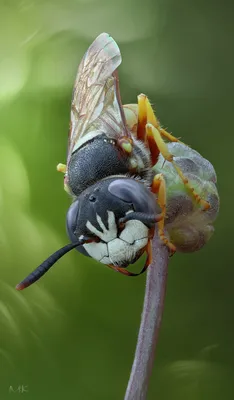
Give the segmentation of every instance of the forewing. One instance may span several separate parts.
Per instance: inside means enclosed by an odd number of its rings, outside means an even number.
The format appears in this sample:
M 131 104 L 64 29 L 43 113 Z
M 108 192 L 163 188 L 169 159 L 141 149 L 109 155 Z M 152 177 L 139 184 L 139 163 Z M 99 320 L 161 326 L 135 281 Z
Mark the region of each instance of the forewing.
M 121 54 L 118 46 L 111 36 L 106 33 L 101 33 L 91 45 L 85 54 L 79 66 L 72 97 L 71 114 L 67 163 L 68 164 L 71 154 L 90 138 L 94 136 L 97 131 L 106 133 L 111 138 L 117 138 L 121 136 L 129 136 L 127 128 L 120 98 L 118 80 L 116 68 L 121 64 Z

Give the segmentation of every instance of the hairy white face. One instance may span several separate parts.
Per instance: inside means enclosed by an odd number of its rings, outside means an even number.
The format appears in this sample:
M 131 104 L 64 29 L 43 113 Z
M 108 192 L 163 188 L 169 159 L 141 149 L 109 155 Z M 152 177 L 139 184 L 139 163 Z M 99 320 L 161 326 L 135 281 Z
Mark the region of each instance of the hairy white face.
M 148 227 L 138 220 L 131 220 L 126 222 L 124 230 L 120 233 L 119 237 L 114 213 L 112 211 L 108 211 L 108 228 L 107 230 L 99 215 L 96 215 L 97 221 L 100 227 L 100 230 L 97 229 L 88 221 L 86 225 L 89 230 L 101 239 L 101 242 L 97 243 L 90 243 L 83 246 L 89 255 L 100 262 L 106 264 L 112 264 L 116 266 L 126 266 L 126 264 L 130 264 L 135 260 L 137 253 L 147 245 L 148 239 Z

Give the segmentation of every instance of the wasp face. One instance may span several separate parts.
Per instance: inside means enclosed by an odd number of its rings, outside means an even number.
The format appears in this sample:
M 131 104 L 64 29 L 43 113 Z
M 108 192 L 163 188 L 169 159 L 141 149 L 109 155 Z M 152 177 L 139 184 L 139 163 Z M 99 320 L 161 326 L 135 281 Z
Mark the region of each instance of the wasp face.
M 105 264 L 109 264 L 117 266 L 125 267 L 134 262 L 139 258 L 144 251 L 149 239 L 149 236 L 153 234 L 156 217 L 160 212 L 159 208 L 152 193 L 140 182 L 130 178 L 123 177 L 118 178 L 112 177 L 99 182 L 86 189 L 71 206 L 67 214 L 67 231 L 71 241 L 75 243 L 85 237 L 93 238 L 96 242 L 85 244 L 76 248 L 77 250 Z

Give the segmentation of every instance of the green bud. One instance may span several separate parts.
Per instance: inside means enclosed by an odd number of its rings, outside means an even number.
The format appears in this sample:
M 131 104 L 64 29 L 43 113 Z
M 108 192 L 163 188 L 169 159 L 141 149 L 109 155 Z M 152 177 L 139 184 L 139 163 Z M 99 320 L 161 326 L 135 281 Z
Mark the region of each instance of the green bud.
M 217 216 L 219 209 L 219 197 L 216 185 L 217 180 L 215 171 L 211 163 L 200 155 L 198 152 L 183 144 L 179 143 L 168 143 L 169 151 L 173 154 L 175 162 L 196 192 L 201 198 L 209 202 L 211 206 L 209 210 L 204 211 L 199 203 L 197 203 L 191 192 L 184 184 L 174 167 L 172 163 L 165 161 L 161 154 L 157 163 L 154 168 L 155 173 L 162 173 L 166 182 L 167 210 L 166 214 L 165 229 L 169 236 L 170 240 L 180 252 L 193 252 L 202 248 L 209 240 L 214 230 L 213 224 Z

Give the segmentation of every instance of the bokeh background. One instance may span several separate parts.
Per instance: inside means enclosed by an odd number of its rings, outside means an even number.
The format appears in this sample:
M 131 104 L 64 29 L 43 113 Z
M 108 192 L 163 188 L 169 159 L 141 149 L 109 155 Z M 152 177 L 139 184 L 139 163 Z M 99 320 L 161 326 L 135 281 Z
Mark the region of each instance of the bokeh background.
M 234 400 L 234 340 L 233 198 L 234 192 L 233 177 L 233 90 L 233 8 L 232 1 L 210 0 L 206 1 L 182 0 L 119 0 L 115 1 L 99 0 L 0 0 L 0 7 L 0 398 L 4 400 L 19 395 L 32 400 L 72 399 L 89 400 L 123 400 L 134 354 L 145 286 L 145 276 L 130 280 L 75 252 L 66 255 L 39 283 L 22 292 L 16 292 L 15 285 L 50 254 L 68 242 L 65 230 L 65 218 L 70 201 L 63 189 L 63 176 L 56 171 L 57 162 L 66 162 L 67 137 L 72 89 L 78 65 L 84 52 L 98 34 L 105 31 L 111 34 L 120 46 L 124 62 L 119 69 L 121 92 L 123 103 L 135 102 L 137 94 L 144 92 L 149 96 L 163 125 L 197 150 L 215 165 L 221 199 L 221 209 L 216 225 L 216 232 L 207 246 L 200 252 L 190 255 L 177 255 L 171 258 L 164 316 L 148 398 L 166 400 Z

